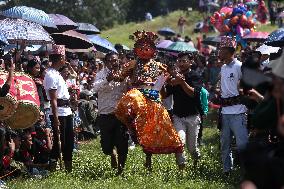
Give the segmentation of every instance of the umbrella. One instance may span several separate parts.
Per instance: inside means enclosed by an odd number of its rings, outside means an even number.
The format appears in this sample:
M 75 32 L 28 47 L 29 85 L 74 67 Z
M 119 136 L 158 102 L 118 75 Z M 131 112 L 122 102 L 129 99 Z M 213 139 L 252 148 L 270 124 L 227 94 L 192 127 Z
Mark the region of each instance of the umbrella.
M 4 46 L 9 44 L 8 41 L 5 36 L 1 33 L 0 34 L 0 46 Z
M 162 28 L 158 30 L 158 34 L 162 35 L 163 36 L 174 36 L 176 34 L 175 31 L 170 28 L 166 27 L 165 27 L 163 28 Z
M 255 50 L 259 52 L 262 54 L 267 54 L 269 55 L 273 53 L 277 53 L 280 49 L 280 47 L 276 47 L 268 46 L 264 44 L 262 45 Z
M 50 33 L 63 32 L 70 30 L 72 30 L 78 28 L 78 24 L 77 24 L 67 17 L 63 15 L 59 14 L 48 14 L 48 15 L 53 21 L 57 27 L 59 29 L 51 28 L 50 28 L 46 30 L 50 32 Z
M 92 42 L 97 50 L 104 53 L 107 53 L 111 51 L 118 53 L 117 52 L 112 43 L 111 43 L 107 40 L 97 35 L 88 35 L 89 40 Z
M 221 37 L 219 36 L 213 36 L 205 38 L 202 42 L 203 44 L 207 45 L 216 46 L 214 47 L 218 46 L 218 45 L 221 41 Z
M 78 31 L 80 33 L 88 35 L 96 34 L 100 34 L 100 30 L 95 26 L 93 24 L 85 23 L 76 23 L 78 24 L 78 28 L 75 30 Z
M 128 46 L 124 45 L 121 46 L 123 46 L 123 50 L 130 51 L 131 50 Z
M 207 4 L 208 7 L 219 8 L 221 6 L 217 3 L 211 2 Z
M 92 42 L 88 39 L 86 35 L 82 34 L 72 30 L 67 31 L 62 33 L 55 33 L 51 34 L 56 44 L 61 45 L 65 45 L 66 48 L 70 50 L 88 49 L 92 47 L 94 47 L 93 46 Z
M 11 8 L 0 12 L 0 15 L 7 17 L 13 18 L 17 18 L 33 22 L 37 23 L 43 26 L 49 27 L 56 28 L 56 26 L 48 15 L 44 11 L 30 7 L 22 6 L 16 6 Z
M 243 39 L 248 40 L 246 41 L 259 42 L 264 42 L 268 37 L 269 33 L 267 32 L 252 32 L 248 34 L 243 37 Z
M 156 45 L 157 49 L 165 49 L 170 46 L 173 42 L 170 40 L 163 40 Z
M 272 46 L 278 46 L 280 47 L 284 46 L 284 28 L 279 28 L 281 29 L 278 29 L 274 31 L 270 34 L 265 42 L 265 44 Z
M 258 2 L 256 1 L 251 1 L 244 3 L 248 6 L 253 7 L 258 5 Z
M 172 43 L 168 48 L 167 46 L 166 50 L 174 52 L 193 52 L 197 51 L 196 49 L 187 43 L 185 42 L 176 42 Z
M 8 41 L 10 43 L 14 43 L 14 44 L 19 42 L 26 41 L 26 44 L 44 44 L 53 43 L 53 40 L 48 33 L 44 30 L 42 26 L 38 24 L 33 22 L 29 22 L 21 19 L 13 19 L 7 18 L 3 20 L 0 20 L 0 33 L 4 35 Z

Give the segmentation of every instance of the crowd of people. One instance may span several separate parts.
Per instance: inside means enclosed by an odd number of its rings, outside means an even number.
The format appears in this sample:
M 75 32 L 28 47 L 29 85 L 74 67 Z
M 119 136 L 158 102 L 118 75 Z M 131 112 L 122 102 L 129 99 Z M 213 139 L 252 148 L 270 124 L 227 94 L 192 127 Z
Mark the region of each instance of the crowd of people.
M 223 37 L 217 51 L 213 51 L 208 54 L 200 52 L 182 52 L 175 56 L 170 53 L 161 52 L 156 53 L 155 42 L 156 34 L 142 31 L 135 33 L 136 39 L 134 51 L 124 51 L 121 45 L 116 45 L 118 53 L 110 52 L 102 59 L 89 58 L 85 55 L 79 55 L 65 52 L 64 46 L 54 45 L 51 51 L 42 56 L 31 56 L 21 50 L 1 55 L 2 69 L 8 71 L 8 77 L 1 89 L 2 98 L 6 96 L 9 91 L 14 71 L 24 71 L 32 77 L 36 85 L 40 100 L 40 118 L 33 127 L 21 130 L 11 130 L 3 121 L 1 128 L 1 178 L 19 174 L 22 170 L 14 162 L 21 162 L 27 174 L 35 176 L 47 176 L 49 171 L 56 170 L 57 160 L 62 167 L 63 161 L 66 172 L 72 172 L 72 156 L 78 149 L 78 141 L 93 139 L 100 135 L 102 152 L 111 157 L 111 168 L 117 168 L 117 175 L 122 173 L 126 162 L 129 146 L 133 141 L 141 146 L 146 156 L 145 167 L 150 170 L 152 163 L 151 158 L 153 154 L 175 153 L 178 169 L 183 170 L 186 164 L 185 146 L 196 164 L 202 155 L 199 150 L 202 140 L 203 121 L 208 113 L 209 109 L 219 111 L 219 124 L 222 162 L 224 175 L 229 175 L 233 169 L 231 148 L 233 135 L 236 142 L 236 157 L 244 173 L 244 178 L 249 179 L 243 185 L 254 183 L 265 188 L 266 184 L 276 189 L 283 185 L 283 128 L 282 106 L 283 102 L 283 58 L 281 47 L 277 53 L 271 54 L 269 45 L 264 51 L 260 49 L 265 45 L 251 46 L 240 52 L 236 53 L 236 42 L 234 38 L 228 37 Z M 263 77 L 270 78 L 269 82 L 261 83 Z M 247 74 L 253 74 L 247 70 L 256 71 L 256 76 Z M 256 80 L 252 86 L 248 80 Z M 22 62 L 20 68 L 18 62 Z

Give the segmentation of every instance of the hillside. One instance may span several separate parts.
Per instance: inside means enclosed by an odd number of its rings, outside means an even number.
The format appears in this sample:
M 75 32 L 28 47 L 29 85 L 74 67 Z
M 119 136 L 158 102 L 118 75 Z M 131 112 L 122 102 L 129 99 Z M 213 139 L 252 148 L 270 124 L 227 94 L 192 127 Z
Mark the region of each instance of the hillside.
M 143 29 L 145 30 L 157 32 L 157 30 L 163 27 L 169 27 L 173 29 L 177 32 L 178 32 L 177 21 L 181 15 L 185 17 L 187 21 L 187 24 L 185 28 L 185 33 L 183 37 L 186 35 L 190 36 L 193 40 L 195 40 L 197 36 L 202 36 L 202 34 L 201 33 L 195 34 L 193 32 L 193 28 L 195 27 L 195 23 L 196 23 L 203 20 L 203 16 L 206 16 L 196 11 L 189 12 L 186 16 L 186 13 L 181 11 L 175 11 L 166 16 L 163 16 L 155 17 L 153 21 L 144 22 L 138 23 L 133 23 L 133 22 L 122 25 L 118 25 L 116 26 L 112 29 L 104 31 L 102 31 L 102 37 L 106 38 L 113 43 L 113 44 L 118 43 L 124 44 L 132 48 L 133 46 L 133 41 L 129 39 L 129 35 L 133 33 L 137 30 L 141 30 Z M 263 25 L 257 28 L 258 31 L 265 31 L 270 32 L 276 29 L 276 27 L 274 26 L 267 25 Z M 218 35 L 218 33 L 214 34 L 215 33 L 207 34 L 208 35 Z

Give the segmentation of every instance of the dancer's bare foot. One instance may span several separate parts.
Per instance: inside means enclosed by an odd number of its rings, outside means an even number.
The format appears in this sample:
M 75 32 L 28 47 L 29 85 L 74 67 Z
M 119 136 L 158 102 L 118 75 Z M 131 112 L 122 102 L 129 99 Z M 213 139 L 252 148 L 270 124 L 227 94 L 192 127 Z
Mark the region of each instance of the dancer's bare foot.
M 147 152 L 146 157 L 146 161 L 144 165 L 146 169 L 147 168 L 148 171 L 152 171 L 152 154 L 148 154 Z

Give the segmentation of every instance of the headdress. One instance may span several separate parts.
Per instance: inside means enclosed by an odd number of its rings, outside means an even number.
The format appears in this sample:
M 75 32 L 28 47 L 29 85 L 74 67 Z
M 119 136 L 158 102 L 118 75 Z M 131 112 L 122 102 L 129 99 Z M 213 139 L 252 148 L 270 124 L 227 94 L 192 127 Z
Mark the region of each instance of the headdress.
M 154 57 L 156 52 L 156 48 L 155 41 L 158 37 L 154 32 L 147 32 L 143 30 L 144 31 L 136 31 L 134 34 L 134 40 L 136 41 L 134 45 L 134 52 L 139 58 L 148 60 Z
M 65 46 L 63 45 L 52 45 L 52 49 L 50 53 L 50 54 L 54 54 L 55 56 L 55 54 L 65 56 Z
M 142 43 L 155 44 L 155 40 L 159 39 L 158 38 L 158 35 L 153 32 L 149 32 L 142 30 L 144 31 L 136 31 L 134 34 L 134 39 L 136 42 L 136 43 L 140 44 Z

